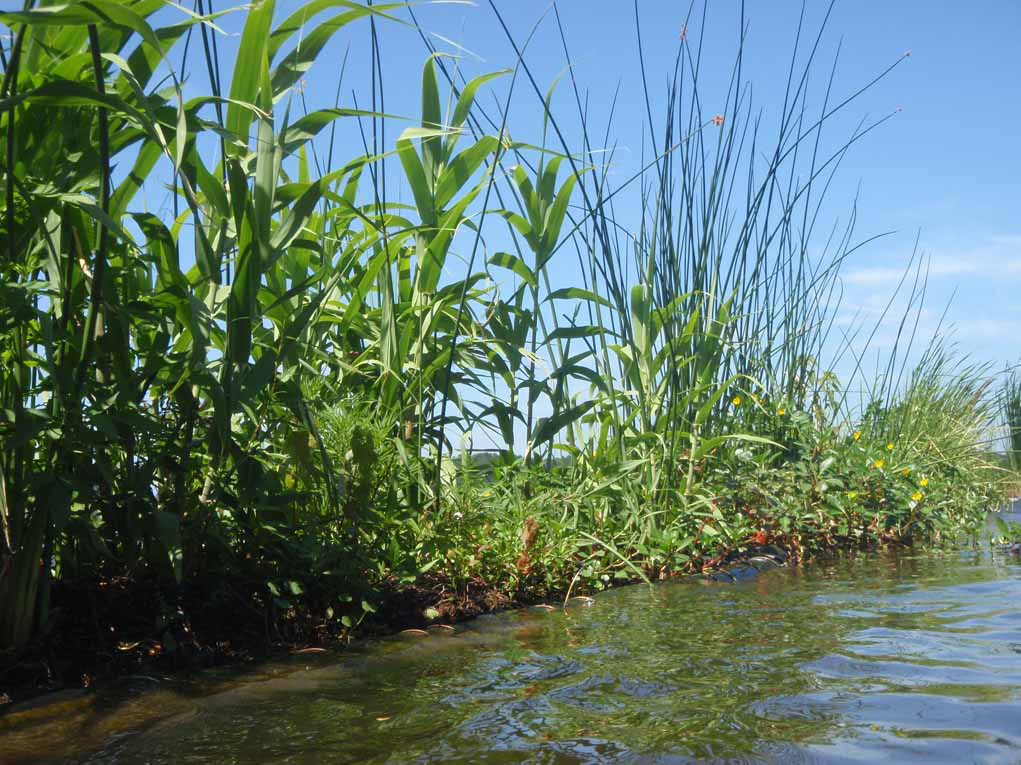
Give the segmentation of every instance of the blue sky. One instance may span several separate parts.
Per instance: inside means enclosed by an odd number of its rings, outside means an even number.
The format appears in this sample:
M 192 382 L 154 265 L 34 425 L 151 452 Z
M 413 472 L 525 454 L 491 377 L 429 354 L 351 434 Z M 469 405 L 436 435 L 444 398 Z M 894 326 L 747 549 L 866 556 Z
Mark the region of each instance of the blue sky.
M 824 216 L 843 222 L 857 194 L 858 237 L 891 232 L 856 253 L 844 270 L 845 316 L 877 317 L 910 259 L 917 236 L 920 250 L 929 258 L 929 290 L 920 328 L 931 332 L 953 296 L 947 318 L 963 351 L 1000 367 L 1021 359 L 1021 305 L 1013 298 L 1021 284 L 1021 153 L 1017 148 L 1021 101 L 1016 96 L 1021 67 L 1021 5 L 1003 0 L 989 0 L 976 7 L 947 2 L 848 0 L 837 3 L 826 25 L 810 85 L 818 104 L 838 45 L 840 50 L 834 96 L 849 95 L 900 58 L 898 67 L 833 119 L 825 131 L 831 146 L 838 146 L 860 119 L 895 115 L 853 147 L 830 190 Z M 637 169 L 648 128 L 642 95 L 634 5 L 620 0 L 561 0 L 557 4 L 578 83 L 588 101 L 592 122 L 603 128 L 615 88 L 620 92 L 610 135 L 617 144 L 613 175 L 623 179 Z M 705 21 L 699 4 L 686 20 L 687 4 L 660 0 L 639 0 L 639 20 L 654 112 L 661 115 L 662 91 L 685 24 L 689 43 L 704 35 L 705 65 L 702 90 L 708 112 L 714 97 L 722 101 L 738 39 L 740 0 L 712 0 Z M 516 58 L 487 0 L 478 3 L 450 2 L 417 5 L 416 15 L 438 48 L 459 56 L 458 64 L 468 76 L 514 65 Z M 747 1 L 746 78 L 765 117 L 778 112 L 802 3 L 793 0 Z M 368 25 L 362 21 L 341 33 L 307 76 L 304 95 L 309 109 L 333 104 L 342 56 L 348 51 L 341 104 L 350 106 L 355 92 L 362 107 L 368 104 Z M 499 0 L 497 6 L 519 44 L 537 26 L 525 57 L 543 91 L 562 72 L 566 62 L 551 4 L 546 0 Z M 416 31 L 393 23 L 379 25 L 387 112 L 417 117 L 420 74 L 426 51 Z M 516 140 L 538 141 L 541 105 L 523 81 L 517 85 L 510 127 Z M 579 135 L 572 93 L 562 82 L 554 106 L 562 112 L 569 142 Z M 807 0 L 805 38 L 817 32 L 829 3 Z M 242 21 L 239 14 L 221 22 L 229 36 L 221 41 L 228 61 Z M 279 0 L 279 18 L 301 7 L 301 0 Z M 492 109 L 494 93 L 505 94 L 505 78 L 481 102 Z M 892 339 L 893 326 L 880 328 L 876 347 Z M 349 125 L 344 140 L 359 140 Z

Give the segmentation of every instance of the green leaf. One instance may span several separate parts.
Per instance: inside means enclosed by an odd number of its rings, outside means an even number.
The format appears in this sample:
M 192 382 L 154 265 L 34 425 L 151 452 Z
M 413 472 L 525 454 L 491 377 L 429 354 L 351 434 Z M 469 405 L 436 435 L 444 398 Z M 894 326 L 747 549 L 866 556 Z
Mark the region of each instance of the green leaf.
M 554 413 L 550 418 L 543 418 L 532 440 L 531 448 L 534 449 L 552 439 L 563 429 L 579 419 L 595 405 L 595 400 L 590 400 L 572 406 L 563 411 Z
M 421 221 L 423 226 L 434 226 L 436 221 L 436 213 L 433 202 L 433 198 L 427 178 L 426 173 L 411 141 L 405 138 L 397 140 L 397 152 L 413 195 Z
M 91 24 L 116 26 L 133 31 L 155 50 L 162 52 L 162 46 L 155 33 L 146 21 L 120 0 L 89 0 L 65 5 L 56 5 L 30 10 L 0 13 L 0 23 L 12 28 L 15 24 L 27 24 L 31 26 L 82 26 Z
M 466 184 L 484 161 L 498 146 L 496 139 L 490 136 L 484 136 L 474 145 L 459 154 L 443 169 L 436 185 L 435 203 L 436 209 L 443 209 L 450 201 L 456 192 Z
M 586 325 L 584 326 L 574 326 L 558 327 L 547 335 L 543 342 L 543 345 L 549 344 L 562 339 L 575 339 L 599 336 L 603 334 L 605 330 L 596 326 Z
M 510 68 L 482 75 L 472 79 L 462 90 L 455 107 L 452 119 L 450 124 L 452 128 L 461 128 L 469 116 L 476 94 L 480 86 L 491 80 L 511 72 Z M 449 156 L 453 149 L 459 134 L 453 134 L 446 139 L 447 145 L 444 152 Z
M 435 73 L 434 60 L 436 53 L 428 57 L 423 68 L 422 83 L 422 127 L 428 129 L 437 129 L 443 127 L 439 95 Z M 422 139 L 422 163 L 429 187 L 432 189 L 444 160 L 441 140 L 437 135 Z
M 394 120 L 404 119 L 395 115 L 359 109 L 337 108 L 331 108 L 314 111 L 305 115 L 281 130 L 279 141 L 284 153 L 289 155 L 295 152 L 299 146 L 309 141 L 337 119 L 345 117 L 374 118 L 382 118 Z
M 596 293 L 582 288 L 571 287 L 569 288 L 562 288 L 552 292 L 546 297 L 546 301 L 559 300 L 581 300 L 598 304 L 614 310 L 614 306 L 605 298 Z
M 741 441 L 772 446 L 782 448 L 781 445 L 767 438 L 746 434 L 728 434 L 702 440 L 697 448 L 692 455 L 692 460 L 697 461 L 701 459 L 727 441 Z
M 496 252 L 487 262 L 491 265 L 507 269 L 519 276 L 523 281 L 533 288 L 538 288 L 538 282 L 536 276 L 528 266 L 519 258 L 509 253 L 503 252 Z
M 275 4 L 274 0 L 255 0 L 249 10 L 238 49 L 238 55 L 234 64 L 226 122 L 226 129 L 247 148 L 249 137 L 249 131 L 253 115 L 251 110 L 245 108 L 240 104 L 255 104 L 258 99 L 260 84 L 268 59 L 268 42 Z M 228 145 L 229 153 L 241 154 L 238 149 Z
M 282 45 L 297 31 L 302 35 L 299 44 L 291 50 L 274 70 L 272 78 L 272 93 L 278 95 L 299 80 L 311 67 L 326 45 L 338 31 L 353 21 L 369 15 L 375 15 L 392 22 L 407 23 L 380 11 L 405 7 L 404 2 L 377 6 L 366 6 L 351 2 L 340 2 L 334 0 L 328 3 L 310 3 L 302 7 L 275 30 L 270 39 L 269 56 L 273 58 Z M 306 21 L 327 7 L 336 5 L 354 9 L 337 15 L 322 23 L 310 31 L 305 30 Z
M 270 239 L 270 248 L 275 251 L 287 248 L 304 228 L 313 214 L 322 195 L 322 189 L 320 183 L 316 182 L 309 185 L 309 187 L 289 209 Z

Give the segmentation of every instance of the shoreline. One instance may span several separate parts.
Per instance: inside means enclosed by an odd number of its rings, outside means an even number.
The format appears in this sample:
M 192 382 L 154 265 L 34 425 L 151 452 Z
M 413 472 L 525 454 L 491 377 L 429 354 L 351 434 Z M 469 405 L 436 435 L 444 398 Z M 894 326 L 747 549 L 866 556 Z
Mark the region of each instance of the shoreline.
M 313 643 L 275 641 L 261 648 L 239 630 L 235 644 L 202 645 L 201 634 L 194 636 L 193 643 L 201 652 L 174 656 L 168 654 L 146 655 L 142 642 L 105 665 L 85 684 L 70 682 L 49 686 L 20 683 L 0 686 L 0 719 L 39 707 L 112 691 L 134 680 L 160 681 L 150 675 L 159 674 L 166 680 L 180 680 L 214 669 L 243 671 L 247 664 L 253 668 L 265 662 L 304 654 L 342 652 L 354 645 L 403 634 L 425 635 L 471 621 L 479 617 L 530 608 L 565 609 L 570 601 L 592 601 L 591 595 L 621 587 L 670 581 L 709 581 L 724 584 L 750 580 L 769 570 L 804 563 L 792 555 L 792 551 L 768 545 L 700 572 L 678 572 L 646 582 L 637 577 L 614 581 L 602 590 L 572 594 L 568 586 L 542 592 L 525 590 L 509 597 L 496 586 L 479 587 L 457 599 L 440 581 L 432 587 L 416 586 L 385 593 L 380 615 L 349 638 L 334 632 Z M 833 549 L 812 557 L 813 562 L 829 556 L 871 550 L 847 547 Z M 431 621 L 422 614 L 430 607 L 440 615 Z M 41 652 L 53 647 L 36 645 L 29 649 Z M 49 655 L 60 659 L 60 654 L 50 651 Z M 0 670 L 10 672 L 9 666 Z
M 585 565 L 579 552 L 571 563 L 541 578 L 459 577 L 451 571 L 424 574 L 418 582 L 402 584 L 391 578 L 373 586 L 375 607 L 354 624 L 324 617 L 333 610 L 312 599 L 283 613 L 261 595 L 253 576 L 217 579 L 215 593 L 222 598 L 224 591 L 234 598 L 231 608 L 218 607 L 210 598 L 210 581 L 170 585 L 152 578 L 55 582 L 53 606 L 57 618 L 19 655 L 0 656 L 0 718 L 38 699 L 63 694 L 101 690 L 148 671 L 179 677 L 219 667 L 238 667 L 305 652 L 341 651 L 353 643 L 411 631 L 441 630 L 479 616 L 534 606 L 557 607 L 573 595 L 585 597 L 603 590 L 649 581 L 708 580 L 724 583 L 753 579 L 761 570 L 851 553 L 897 548 L 940 549 L 940 537 L 882 536 L 877 530 L 856 539 L 834 535 L 827 526 L 809 524 L 766 540 L 703 548 L 683 569 L 658 568 L 634 549 L 601 588 L 568 573 Z M 550 564 L 550 551 L 531 550 L 539 567 Z M 1005 501 L 996 512 L 1007 511 L 1018 498 Z

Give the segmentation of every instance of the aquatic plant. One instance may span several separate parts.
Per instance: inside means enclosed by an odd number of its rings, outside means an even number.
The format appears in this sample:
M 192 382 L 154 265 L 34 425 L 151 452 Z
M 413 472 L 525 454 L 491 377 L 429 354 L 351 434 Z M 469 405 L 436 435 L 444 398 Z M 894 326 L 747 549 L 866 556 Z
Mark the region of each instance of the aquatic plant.
M 653 148 L 635 177 L 615 187 L 577 90 L 579 138 L 536 80 L 518 39 L 515 67 L 465 80 L 426 42 L 419 115 L 402 120 L 385 112 L 380 60 L 387 26 L 416 17 L 406 4 L 313 0 L 281 20 L 271 0 L 246 7 L 236 62 L 221 61 L 216 42 L 224 15 L 199 2 L 194 14 L 164 0 L 90 1 L 0 13 L 14 37 L 4 53 L 0 116 L 4 201 L 0 278 L 0 615 L 0 649 L 22 650 L 36 635 L 56 633 L 50 597 L 59 584 L 158 581 L 165 611 L 191 590 L 237 606 L 262 640 L 349 634 L 385 601 L 421 587 L 463 603 L 485 590 L 500 604 L 520 595 L 696 571 L 768 542 L 800 554 L 840 545 L 944 538 L 970 524 L 993 499 L 978 436 L 989 417 L 983 368 L 956 364 L 937 343 L 909 375 L 881 374 L 863 414 L 849 407 L 823 358 L 839 297 L 838 268 L 855 249 L 852 220 L 834 247 L 810 255 L 819 193 L 867 124 L 826 152 L 821 128 L 857 95 L 833 103 L 829 84 L 817 115 L 808 116 L 807 72 L 818 64 L 816 43 L 798 72 L 796 48 L 777 133 L 767 142 L 752 114 L 739 45 L 723 113 L 705 111 L 699 95 L 700 47 L 682 39 L 662 116 L 646 105 Z M 371 52 L 368 108 L 306 108 L 301 81 L 331 40 L 347 33 L 368 36 Z M 529 90 L 543 112 L 542 137 L 534 144 L 510 140 L 514 88 Z M 451 442 L 470 432 L 492 433 L 503 448 L 483 466 Z M 614 207 L 631 184 L 638 188 L 638 229 L 625 237 Z M 334 129 L 342 120 L 356 123 L 363 147 L 335 162 Z M 583 284 L 554 289 L 554 264 L 576 255 Z M 168 187 L 170 210 L 150 212 L 144 188 Z M 514 252 L 490 251 L 485 234 L 503 226 Z M 495 112 L 477 98 L 495 92 Z

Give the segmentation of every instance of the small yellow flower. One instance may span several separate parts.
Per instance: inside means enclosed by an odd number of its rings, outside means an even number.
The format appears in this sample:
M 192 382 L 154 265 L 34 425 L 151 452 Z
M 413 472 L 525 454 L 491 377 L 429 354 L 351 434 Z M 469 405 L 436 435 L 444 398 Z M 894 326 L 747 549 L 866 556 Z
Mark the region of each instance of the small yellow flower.
M 916 491 L 912 496 L 912 500 L 916 501 L 917 502 L 921 500 L 924 494 L 920 491 Z
M 732 399 L 732 404 L 735 406 L 740 406 L 742 402 L 742 398 L 739 394 Z
M 854 441 L 858 441 L 861 437 L 861 431 L 855 431 L 853 434 L 853 439 Z
M 922 477 L 920 481 L 919 482 L 920 486 L 925 487 L 928 485 L 929 481 L 926 477 Z
M 886 445 L 886 449 L 891 452 L 894 448 L 894 444 L 891 442 Z
M 858 492 L 852 491 L 847 493 L 847 498 L 853 500 L 858 496 Z
M 885 463 L 886 462 L 882 459 L 877 459 L 874 463 L 874 467 L 878 469 L 882 469 Z
M 483 492 L 482 496 L 485 498 L 487 498 L 491 496 L 491 491 L 489 490 L 487 490 Z
M 777 410 L 778 417 L 779 416 L 783 417 L 786 413 L 786 412 L 785 408 L 781 407 Z
M 905 476 L 910 474 L 911 470 L 911 468 L 910 467 L 906 467 L 902 469 L 902 472 Z

